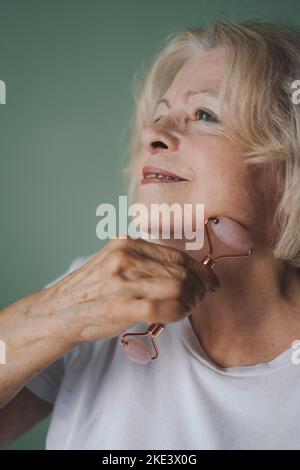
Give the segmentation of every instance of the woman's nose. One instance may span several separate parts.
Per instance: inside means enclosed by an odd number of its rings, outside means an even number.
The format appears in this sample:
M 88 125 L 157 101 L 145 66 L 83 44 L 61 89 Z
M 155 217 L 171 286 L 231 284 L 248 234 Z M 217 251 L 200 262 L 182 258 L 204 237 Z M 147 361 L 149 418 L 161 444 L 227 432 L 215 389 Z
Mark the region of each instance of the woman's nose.
M 172 124 L 169 117 L 161 117 L 157 123 L 150 124 L 143 129 L 142 134 L 142 140 L 143 144 L 147 150 L 151 153 L 165 152 L 169 152 L 176 151 L 178 147 L 179 143 L 179 138 L 178 134 L 175 129 L 174 120 Z

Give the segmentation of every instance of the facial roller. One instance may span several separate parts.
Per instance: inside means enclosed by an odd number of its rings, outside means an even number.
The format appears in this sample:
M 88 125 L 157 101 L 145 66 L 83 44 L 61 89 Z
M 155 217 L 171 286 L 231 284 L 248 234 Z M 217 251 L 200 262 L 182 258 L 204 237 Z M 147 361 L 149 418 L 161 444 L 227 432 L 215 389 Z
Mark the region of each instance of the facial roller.
M 220 259 L 229 258 L 238 258 L 251 256 L 253 252 L 253 241 L 251 236 L 245 227 L 232 219 L 225 217 L 218 217 L 214 216 L 206 219 L 204 225 L 209 247 L 209 254 L 203 257 L 200 262 L 213 274 L 213 270 L 216 264 Z M 146 364 L 157 358 L 159 354 L 155 339 L 165 328 L 165 324 L 150 324 L 146 331 L 139 333 L 126 333 L 121 338 L 121 344 L 123 353 L 131 360 L 140 364 Z M 218 239 L 228 246 L 242 253 L 223 255 L 215 257 L 212 256 L 214 250 L 209 231 L 209 225 Z M 148 345 L 144 342 L 133 337 L 149 337 L 154 350 L 153 353 Z

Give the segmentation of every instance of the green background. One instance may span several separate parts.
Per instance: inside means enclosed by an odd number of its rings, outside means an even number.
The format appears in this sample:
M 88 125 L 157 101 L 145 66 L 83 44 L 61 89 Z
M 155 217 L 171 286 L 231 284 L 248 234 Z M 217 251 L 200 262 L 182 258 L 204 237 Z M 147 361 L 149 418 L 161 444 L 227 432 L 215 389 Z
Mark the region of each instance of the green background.
M 96 208 L 102 201 L 117 204 L 119 194 L 126 193 L 121 177 L 122 157 L 127 143 L 129 124 L 133 110 L 132 85 L 135 73 L 155 52 L 166 35 L 189 26 L 203 26 L 216 15 L 236 20 L 255 19 L 300 22 L 300 0 L 206 0 L 57 0 L 0 0 L 0 79 L 5 81 L 7 86 L 7 105 L 0 105 L 0 203 L 1 217 L 0 308 L 42 287 L 64 271 L 75 256 L 90 255 L 103 245 L 96 237 Z M 46 432 L 49 420 L 45 420 L 7 448 L 12 449 L 44 449 Z

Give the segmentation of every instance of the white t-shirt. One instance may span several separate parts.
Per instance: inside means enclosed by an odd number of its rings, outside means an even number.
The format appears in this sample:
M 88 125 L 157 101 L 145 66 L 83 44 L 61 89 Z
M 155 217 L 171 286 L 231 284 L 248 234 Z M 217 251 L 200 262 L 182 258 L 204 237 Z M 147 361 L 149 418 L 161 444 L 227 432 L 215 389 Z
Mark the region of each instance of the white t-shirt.
M 270 362 L 249 366 L 220 368 L 206 356 L 188 318 L 169 324 L 157 339 L 160 355 L 158 359 L 146 365 L 141 365 L 126 359 L 121 350 L 120 337 L 97 341 L 79 346 L 51 365 L 26 386 L 42 399 L 55 404 L 46 441 L 46 449 L 122 449 L 146 450 L 257 449 L 300 449 L 300 366 L 292 362 L 293 349 L 284 352 Z M 67 272 L 74 270 L 89 258 L 79 258 L 74 261 Z M 142 331 L 147 324 L 141 323 L 129 331 Z

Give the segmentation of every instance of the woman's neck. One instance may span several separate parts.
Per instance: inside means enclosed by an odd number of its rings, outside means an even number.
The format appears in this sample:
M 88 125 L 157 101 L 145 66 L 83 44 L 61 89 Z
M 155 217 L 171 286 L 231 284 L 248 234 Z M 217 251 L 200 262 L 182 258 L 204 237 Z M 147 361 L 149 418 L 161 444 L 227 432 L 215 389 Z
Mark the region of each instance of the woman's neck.
M 252 365 L 261 362 L 268 362 L 291 347 L 293 341 L 300 338 L 300 274 L 296 270 L 277 260 L 271 254 L 250 259 L 246 263 L 241 260 L 223 260 L 216 270 L 221 280 L 221 288 L 213 293 L 209 293 L 201 304 L 192 311 L 190 319 L 193 328 L 203 348 L 209 357 L 217 364 L 222 367 L 228 367 L 240 365 Z

